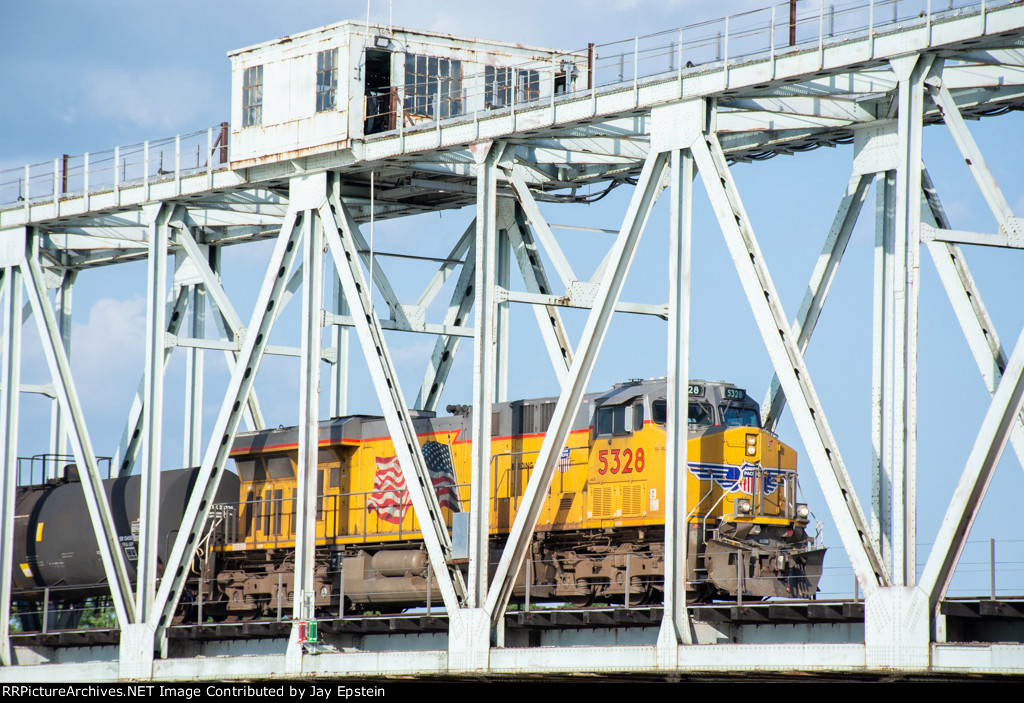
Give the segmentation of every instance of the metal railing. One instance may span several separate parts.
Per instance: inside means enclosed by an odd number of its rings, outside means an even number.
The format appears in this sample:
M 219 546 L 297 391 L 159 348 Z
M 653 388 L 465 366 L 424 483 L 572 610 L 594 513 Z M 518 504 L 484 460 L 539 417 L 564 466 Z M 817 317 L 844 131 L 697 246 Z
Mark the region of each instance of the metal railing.
M 18 168 L 0 171 L 0 208 L 7 209 L 107 192 L 117 192 L 123 189 L 176 180 L 189 176 L 223 170 L 228 167 L 229 127 L 226 121 L 215 127 L 187 134 L 115 148 L 111 150 L 74 156 L 65 155 L 50 162 L 31 164 Z
M 786 54 L 864 40 L 915 27 L 927 27 L 967 16 L 983 17 L 992 10 L 1021 0 L 861 0 L 835 3 L 821 0 L 782 3 L 726 17 L 552 55 L 548 58 L 454 77 L 435 77 L 424 89 L 408 93 L 405 85 L 392 86 L 367 100 L 364 110 L 366 133 L 387 136 L 440 128 L 441 124 L 479 119 L 482 113 L 514 112 L 567 100 L 630 89 L 636 93 L 642 83 L 684 79 L 690 75 L 773 58 Z M 60 157 L 48 162 L 0 171 L 0 209 L 22 206 L 161 182 L 228 168 L 229 126 L 226 122 L 206 130 L 85 155 Z

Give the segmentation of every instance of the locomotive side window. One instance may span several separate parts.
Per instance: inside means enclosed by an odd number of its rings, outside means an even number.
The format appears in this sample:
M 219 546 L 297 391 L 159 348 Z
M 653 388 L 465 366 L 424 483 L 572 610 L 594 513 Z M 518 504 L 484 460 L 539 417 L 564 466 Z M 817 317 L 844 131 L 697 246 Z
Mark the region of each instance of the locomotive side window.
M 246 68 L 243 77 L 243 127 L 247 127 L 260 125 L 262 121 L 263 65 Z
M 338 49 L 319 51 L 317 58 L 317 77 L 316 112 L 324 112 L 336 109 L 338 54 Z
M 656 424 L 665 425 L 667 421 L 667 401 L 664 399 L 653 400 L 651 405 L 652 409 L 652 419 Z
M 602 407 L 597 409 L 595 419 L 596 433 L 598 436 L 607 435 L 623 435 L 631 433 L 630 419 L 628 415 L 629 406 L 622 406 Z

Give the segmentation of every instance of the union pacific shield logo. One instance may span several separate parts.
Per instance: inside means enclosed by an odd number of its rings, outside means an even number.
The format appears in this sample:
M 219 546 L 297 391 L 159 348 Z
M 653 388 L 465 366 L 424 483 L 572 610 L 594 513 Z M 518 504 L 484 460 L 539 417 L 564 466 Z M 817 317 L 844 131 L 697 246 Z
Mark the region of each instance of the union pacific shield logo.
M 782 478 L 782 471 L 775 469 L 768 469 L 762 468 L 755 464 L 744 462 L 741 466 L 724 464 L 698 463 L 690 463 L 687 468 L 691 474 L 702 481 L 712 480 L 721 488 L 730 493 L 753 494 L 759 473 L 762 484 L 762 495 L 770 495 L 775 492 Z

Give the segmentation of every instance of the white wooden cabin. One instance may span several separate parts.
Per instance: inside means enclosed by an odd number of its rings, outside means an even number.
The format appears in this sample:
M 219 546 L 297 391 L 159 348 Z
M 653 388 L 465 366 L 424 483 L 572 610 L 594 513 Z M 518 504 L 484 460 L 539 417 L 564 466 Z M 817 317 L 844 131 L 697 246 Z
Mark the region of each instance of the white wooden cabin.
M 350 20 L 230 52 L 232 65 L 231 144 L 231 168 L 240 168 L 348 148 L 351 142 L 373 134 L 400 129 L 414 129 L 430 122 L 463 119 L 477 111 L 522 108 L 550 98 L 553 86 L 556 94 L 586 89 L 588 72 L 587 51 L 569 52 L 368 24 Z

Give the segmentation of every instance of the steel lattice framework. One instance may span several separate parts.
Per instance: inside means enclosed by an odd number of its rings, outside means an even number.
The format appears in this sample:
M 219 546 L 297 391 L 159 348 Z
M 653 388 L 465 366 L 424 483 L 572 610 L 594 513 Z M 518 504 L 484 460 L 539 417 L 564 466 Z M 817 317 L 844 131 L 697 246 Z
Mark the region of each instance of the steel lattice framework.
M 872 14 L 864 32 L 834 40 L 823 31 L 789 51 L 725 57 L 693 71 L 678 60 L 672 70 L 525 106 L 358 140 L 351 149 L 235 171 L 209 167 L 102 189 L 23 202 L 0 211 L 0 253 L 4 313 L 2 403 L 4 470 L 2 535 L 5 554 L 12 542 L 19 400 L 23 305 L 39 330 L 56 400 L 52 436 L 67 435 L 79 468 L 121 633 L 120 647 L 97 648 L 96 657 L 12 649 L 8 629 L 12 564 L 5 560 L 0 575 L 0 680 L 175 679 L 292 676 L 608 671 L 685 672 L 757 670 L 821 672 L 1024 673 L 1024 644 L 946 644 L 938 609 L 1000 454 L 1008 441 L 1024 463 L 1024 335 L 1008 350 L 1000 342 L 960 250 L 964 244 L 1018 249 L 1024 246 L 1024 220 L 1014 215 L 963 120 L 1024 105 L 1024 4 L 972 5 L 941 15 L 923 3 L 905 22 L 881 25 Z M 838 643 L 721 643 L 690 619 L 685 599 L 685 500 L 668 471 L 665 605 L 660 634 L 641 644 L 532 648 L 503 645 L 502 614 L 614 311 L 666 316 L 669 328 L 669 465 L 686 463 L 685 404 L 688 374 L 691 212 L 695 178 L 707 193 L 776 374 L 764 405 L 765 426 L 772 430 L 788 404 L 865 599 L 865 627 Z M 167 631 L 239 423 L 264 426 L 253 383 L 266 354 L 298 355 L 301 363 L 299 504 L 295 562 L 296 594 L 312 580 L 320 358 L 332 360 L 331 413 L 344 413 L 348 349 L 352 342 L 365 359 L 402 467 L 421 478 L 407 481 L 450 625 L 442 644 L 391 655 L 387 649 L 309 654 L 293 629 L 290 639 L 231 658 L 229 645 L 198 646 L 188 655 L 168 647 Z M 144 476 L 139 583 L 129 583 L 69 361 L 71 291 L 79 271 L 136 260 L 148 261 L 146 370 L 114 460 L 122 475 L 136 469 Z M 934 262 L 993 399 L 919 580 L 915 573 L 918 268 L 923 246 Z M 870 511 L 855 491 L 803 357 L 871 184 L 880 199 L 875 253 L 872 440 L 876 458 Z M 784 311 L 728 163 L 853 140 L 851 175 L 795 321 Z M 489 472 L 491 403 L 506 396 L 508 326 L 500 312 L 508 301 L 531 304 L 562 391 L 497 571 L 487 578 Z M 408 407 L 435 409 L 461 339 L 472 343 L 474 447 L 469 578 L 447 566 L 452 547 L 421 455 Z M 201 476 L 162 579 L 157 579 L 155 515 L 160 478 L 164 370 L 175 345 L 189 353 L 187 422 L 198 429 L 203 369 L 196 348 L 224 350 L 231 376 L 210 440 L 187 449 Z M 400 301 L 381 268 L 371 265 L 360 223 L 422 212 L 475 205 L 477 215 L 415 304 Z M 593 280 L 579 280 L 537 204 L 562 188 L 627 180 L 636 184 L 615 240 Z M 941 123 L 948 129 L 995 218 L 993 232 L 953 230 L 921 159 L 922 126 Z M 671 199 L 668 306 L 624 303 L 620 292 L 652 207 L 660 196 Z M 250 318 L 246 323 L 217 275 L 220 246 L 269 238 L 275 245 Z M 383 331 L 400 330 L 438 335 L 421 389 L 401 388 Z M 302 327 L 295 347 L 268 344 L 281 308 L 301 291 Z M 426 322 L 424 311 L 447 277 L 459 280 L 443 322 Z M 574 345 L 560 319 L 562 306 L 590 309 L 582 336 Z M 202 339 L 205 300 L 213 305 L 222 340 Z M 322 301 L 324 247 L 333 261 L 333 302 Z M 527 290 L 509 290 L 508 272 L 514 258 Z M 554 270 L 546 270 L 536 250 L 543 249 Z M 194 310 L 192 330 L 182 326 L 188 309 Z M 373 305 L 373 285 L 388 309 Z

